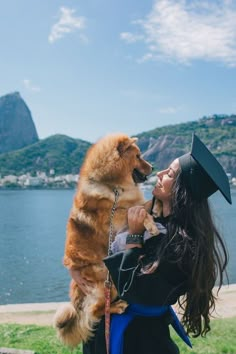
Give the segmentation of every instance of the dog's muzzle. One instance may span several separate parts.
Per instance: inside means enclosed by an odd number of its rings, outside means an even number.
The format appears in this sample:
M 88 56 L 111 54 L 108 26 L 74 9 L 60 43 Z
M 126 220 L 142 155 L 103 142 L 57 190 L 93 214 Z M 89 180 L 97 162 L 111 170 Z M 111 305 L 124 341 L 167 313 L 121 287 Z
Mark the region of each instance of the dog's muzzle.
M 132 177 L 135 183 L 142 183 L 146 181 L 147 180 L 147 176 L 141 173 L 139 170 L 135 169 L 134 168 L 132 175 Z

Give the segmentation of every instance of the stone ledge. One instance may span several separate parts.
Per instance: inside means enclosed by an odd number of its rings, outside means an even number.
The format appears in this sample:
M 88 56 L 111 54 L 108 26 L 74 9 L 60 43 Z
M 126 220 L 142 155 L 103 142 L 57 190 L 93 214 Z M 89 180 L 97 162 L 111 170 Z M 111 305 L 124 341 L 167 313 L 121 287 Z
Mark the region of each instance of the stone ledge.
M 35 354 L 35 352 L 30 350 L 15 349 L 13 348 L 0 348 L 0 354 Z

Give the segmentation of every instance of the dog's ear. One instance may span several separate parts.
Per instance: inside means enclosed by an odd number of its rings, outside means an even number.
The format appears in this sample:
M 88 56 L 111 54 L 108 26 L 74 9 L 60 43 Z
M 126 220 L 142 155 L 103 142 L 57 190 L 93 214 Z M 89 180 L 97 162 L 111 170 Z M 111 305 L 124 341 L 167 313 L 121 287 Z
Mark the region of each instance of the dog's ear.
M 124 141 L 119 142 L 118 147 L 117 145 L 117 149 L 120 155 L 124 154 L 125 150 L 126 151 L 130 148 L 132 144 L 137 143 L 135 142 L 139 139 L 136 137 L 132 138 L 130 138 Z

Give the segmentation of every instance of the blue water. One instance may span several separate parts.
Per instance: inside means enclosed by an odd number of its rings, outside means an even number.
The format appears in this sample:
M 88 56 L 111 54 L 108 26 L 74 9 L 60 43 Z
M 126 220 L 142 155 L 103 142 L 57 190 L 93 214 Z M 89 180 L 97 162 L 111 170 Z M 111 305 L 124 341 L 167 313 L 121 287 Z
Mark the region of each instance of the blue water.
M 22 303 L 35 302 L 68 301 L 69 276 L 62 264 L 64 248 L 66 225 L 75 190 L 21 190 L 19 191 L 0 191 L 0 304 Z M 213 207 L 216 220 L 225 238 L 230 256 L 230 261 L 228 269 L 230 283 L 236 283 L 236 274 L 233 270 L 236 264 L 236 244 L 235 240 L 236 222 L 236 190 L 232 190 L 233 205 L 231 206 L 217 193 L 210 199 Z M 150 192 L 146 192 L 146 196 L 150 197 Z

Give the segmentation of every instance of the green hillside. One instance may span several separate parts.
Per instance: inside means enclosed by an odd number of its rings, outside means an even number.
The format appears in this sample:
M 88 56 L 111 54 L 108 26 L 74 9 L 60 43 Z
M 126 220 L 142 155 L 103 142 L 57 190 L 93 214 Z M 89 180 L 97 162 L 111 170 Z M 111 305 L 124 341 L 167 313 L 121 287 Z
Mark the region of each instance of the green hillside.
M 236 156 L 236 115 L 227 116 L 223 115 L 215 115 L 211 117 L 204 117 L 196 121 L 161 127 L 142 133 L 138 135 L 140 144 L 142 151 L 147 151 L 150 138 L 160 138 L 158 137 L 169 135 L 174 137 L 179 136 L 183 138 L 182 140 L 176 140 L 176 146 L 188 151 L 191 144 L 192 133 L 195 132 L 199 136 L 215 155 L 219 156 L 222 155 Z M 186 144 L 186 149 L 183 143 L 183 140 Z
M 20 175 L 28 172 L 32 174 L 36 173 L 38 171 L 49 173 L 50 169 L 54 169 L 56 175 L 71 173 L 77 174 L 78 173 L 84 157 L 87 150 L 91 144 L 83 140 L 75 139 L 62 135 L 53 135 L 34 144 L 19 150 L 3 154 L 0 155 L 0 173 L 2 176 L 10 174 Z
M 138 143 L 146 159 L 153 163 L 157 169 L 161 169 L 168 165 L 173 159 L 189 151 L 191 144 L 191 136 L 194 131 L 219 159 L 226 171 L 236 177 L 236 115 L 227 116 L 219 115 L 215 115 L 211 117 L 204 117 L 196 121 L 166 126 L 135 135 L 139 138 Z M 34 144 L 19 150 L 0 154 L 0 173 L 2 177 L 9 174 L 20 175 L 30 172 L 32 176 L 38 171 L 49 173 L 50 169 L 54 170 L 56 175 L 67 174 L 71 173 L 78 174 L 85 155 L 85 154 L 91 143 L 79 139 L 75 139 L 62 135 L 53 135 Z

